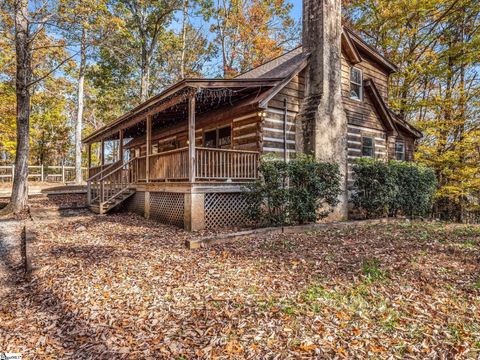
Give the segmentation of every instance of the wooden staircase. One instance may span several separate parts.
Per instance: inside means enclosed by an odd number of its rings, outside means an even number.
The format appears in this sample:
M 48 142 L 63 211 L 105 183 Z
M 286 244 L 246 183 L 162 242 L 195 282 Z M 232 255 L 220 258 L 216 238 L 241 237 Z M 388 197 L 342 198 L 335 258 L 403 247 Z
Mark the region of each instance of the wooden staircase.
M 118 162 L 111 165 L 87 180 L 88 188 L 87 192 L 88 198 L 88 204 L 91 211 L 100 214 L 105 214 L 122 203 L 134 194 L 136 190 L 132 185 L 132 163 L 133 159 L 125 163 Z

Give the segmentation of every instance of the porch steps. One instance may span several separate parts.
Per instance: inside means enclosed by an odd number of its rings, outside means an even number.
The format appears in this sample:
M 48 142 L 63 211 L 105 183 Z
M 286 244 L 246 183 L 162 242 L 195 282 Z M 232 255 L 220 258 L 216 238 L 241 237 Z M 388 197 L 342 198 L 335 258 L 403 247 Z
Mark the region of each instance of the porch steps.
M 99 214 L 104 214 L 108 212 L 114 208 L 122 203 L 134 194 L 137 191 L 133 188 L 128 188 L 121 193 L 107 201 L 101 204 L 97 201 L 93 202 L 89 207 L 92 212 Z

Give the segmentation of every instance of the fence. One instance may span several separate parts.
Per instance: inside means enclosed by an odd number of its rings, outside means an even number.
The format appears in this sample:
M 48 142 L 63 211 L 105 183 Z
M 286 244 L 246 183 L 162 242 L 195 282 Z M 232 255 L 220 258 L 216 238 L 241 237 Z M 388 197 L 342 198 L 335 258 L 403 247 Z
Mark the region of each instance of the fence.
M 61 183 L 66 183 L 75 181 L 75 166 L 53 166 L 39 165 L 37 166 L 28 166 L 28 179 L 31 181 Z M 0 182 L 12 182 L 14 178 L 15 166 L 13 165 L 8 165 L 6 166 L 0 166 Z M 82 167 L 82 176 L 85 181 L 87 177 L 87 169 Z

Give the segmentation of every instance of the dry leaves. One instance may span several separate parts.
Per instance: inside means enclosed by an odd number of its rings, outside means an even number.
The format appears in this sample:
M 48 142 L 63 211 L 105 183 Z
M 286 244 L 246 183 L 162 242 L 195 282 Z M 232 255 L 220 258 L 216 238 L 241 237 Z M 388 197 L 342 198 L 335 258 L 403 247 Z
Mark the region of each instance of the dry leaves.
M 97 216 L 83 215 L 60 218 L 54 222 L 37 226 L 38 238 L 33 245 L 35 271 L 30 279 L 22 281 L 16 265 L 15 249 L 8 248 L 1 253 L 3 259 L 0 308 L 0 351 L 22 352 L 26 358 L 185 359 L 342 358 L 434 358 L 475 357 L 480 354 L 480 325 L 479 255 L 480 227 L 421 224 L 380 225 L 338 229 L 330 228 L 314 233 L 248 237 L 236 242 L 194 251 L 184 249 L 184 240 L 196 236 L 172 227 L 160 225 L 133 215 L 123 214 Z

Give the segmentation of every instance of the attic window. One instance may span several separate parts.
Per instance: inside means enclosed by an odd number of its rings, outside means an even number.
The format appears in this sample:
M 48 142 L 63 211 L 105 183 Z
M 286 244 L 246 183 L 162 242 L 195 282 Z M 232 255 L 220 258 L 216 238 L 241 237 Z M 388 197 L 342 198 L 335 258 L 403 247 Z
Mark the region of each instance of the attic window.
M 356 68 L 352 67 L 351 69 L 350 86 L 350 96 L 352 99 L 359 100 L 363 100 L 363 76 L 362 71 Z

